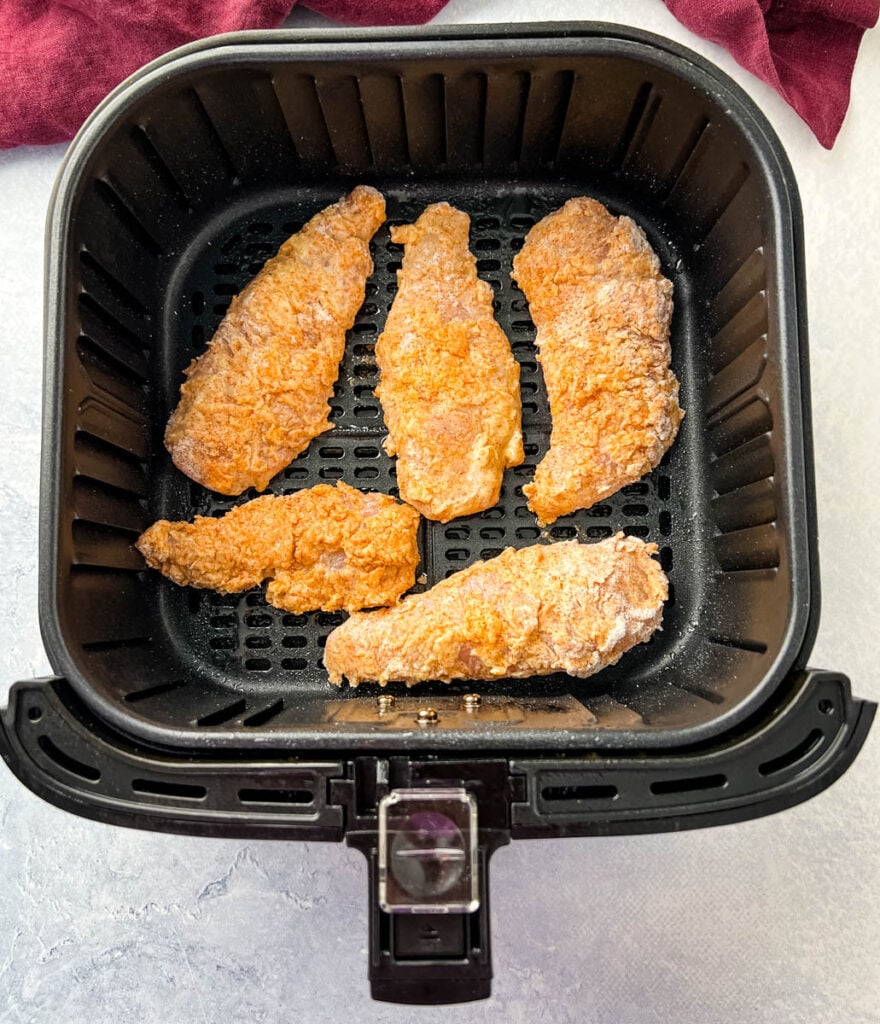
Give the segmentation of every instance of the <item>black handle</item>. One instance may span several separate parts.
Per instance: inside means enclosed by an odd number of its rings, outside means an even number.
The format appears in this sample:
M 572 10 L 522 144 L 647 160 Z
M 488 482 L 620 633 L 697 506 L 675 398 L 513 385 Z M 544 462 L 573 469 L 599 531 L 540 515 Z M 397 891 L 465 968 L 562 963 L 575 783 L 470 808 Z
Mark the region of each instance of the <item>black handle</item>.
M 245 838 L 299 839 L 313 841 L 342 841 L 344 833 L 344 813 L 327 798 L 330 781 L 344 774 L 344 763 L 337 760 L 297 759 L 272 753 L 224 762 L 212 754 L 199 756 L 184 750 L 162 752 L 137 745 L 89 715 L 65 679 L 54 677 L 15 683 L 10 691 L 8 708 L 0 709 L 0 758 L 25 786 L 48 802 L 80 816 L 121 826 L 183 834 Z
M 403 1004 L 441 1005 L 487 999 L 491 993 L 492 965 L 491 961 L 488 864 L 493 851 L 510 840 L 507 832 L 491 830 L 481 832 L 478 854 L 479 876 L 479 908 L 471 913 L 386 913 L 379 905 L 378 882 L 378 850 L 374 836 L 355 835 L 347 837 L 349 844 L 362 850 L 369 864 L 369 973 L 372 997 L 377 1000 Z
M 7 709 L 0 709 L 0 756 L 24 784 L 47 801 L 79 815 L 119 825 L 199 835 L 339 841 L 344 837 L 367 856 L 370 873 L 370 976 L 374 999 L 398 1003 L 444 1004 L 487 998 L 491 990 L 488 865 L 492 852 L 512 838 L 643 833 L 723 824 L 773 813 L 807 799 L 834 782 L 851 765 L 871 726 L 876 704 L 852 698 L 848 679 L 836 673 L 807 670 L 793 672 L 770 706 L 714 745 L 697 750 L 595 754 L 585 759 L 551 757 L 472 760 L 365 756 L 349 760 L 294 760 L 273 755 L 224 760 L 168 751 L 151 751 L 110 730 L 87 713 L 68 684 L 57 678 L 14 684 Z M 391 914 L 379 908 L 377 804 L 392 790 L 437 786 L 467 789 L 479 804 L 477 829 L 479 906 L 472 914 Z M 254 809 L 253 792 L 268 789 L 293 802 L 267 814 L 263 804 Z M 615 801 L 590 799 L 598 784 L 606 788 L 611 780 L 617 793 Z
M 502 843 L 491 835 L 509 831 L 513 838 L 644 833 L 715 825 L 768 815 L 806 800 L 834 782 L 852 763 L 868 734 L 877 704 L 852 697 L 848 680 L 839 674 L 809 669 L 792 673 L 773 703 L 734 733 L 701 750 L 594 754 L 588 758 L 525 757 L 462 762 L 433 759 L 416 763 L 405 757 L 302 760 L 250 753 L 246 760 L 196 757 L 185 751 L 153 752 L 108 729 L 87 713 L 68 684 L 57 677 L 14 684 L 7 709 L 0 709 L 0 757 L 25 785 L 48 802 L 82 816 L 123 826 L 199 835 L 339 841 L 347 834 L 369 856 L 369 840 L 376 833 L 375 804 L 389 788 L 438 784 L 463 785 L 480 795 L 480 834 L 488 853 Z M 273 814 L 241 797 L 266 786 L 294 802 L 273 805 Z M 610 783 L 619 790 L 615 800 L 590 800 L 591 787 Z M 713 788 L 706 783 L 722 775 L 727 784 Z M 205 799 L 192 800 L 195 786 Z

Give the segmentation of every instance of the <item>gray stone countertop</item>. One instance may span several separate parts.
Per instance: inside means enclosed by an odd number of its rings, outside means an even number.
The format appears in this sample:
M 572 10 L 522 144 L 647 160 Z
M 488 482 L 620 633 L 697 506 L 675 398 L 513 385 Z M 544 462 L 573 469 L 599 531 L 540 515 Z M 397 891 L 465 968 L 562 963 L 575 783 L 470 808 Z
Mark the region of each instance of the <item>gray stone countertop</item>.
M 489 1003 L 443 1008 L 403 1008 L 370 1002 L 366 974 L 366 878 L 361 856 L 343 846 L 181 838 L 126 830 L 81 820 L 43 803 L 0 767 L 0 1024 L 282 1022 L 441 1022 L 669 1024 L 865 1024 L 880 1021 L 880 796 L 880 732 L 876 728 L 852 769 L 829 791 L 783 814 L 733 826 L 671 835 L 515 843 L 493 861 L 494 996 Z M 656 0 L 471 0 L 453 0 L 438 23 L 594 19 L 626 22 L 674 38 L 719 64 L 753 96 L 775 125 L 793 163 L 804 205 L 823 608 L 812 664 L 847 672 L 858 695 L 880 699 L 880 455 L 880 32 L 867 34 L 854 78 L 852 107 L 835 150 L 826 153 L 776 93 L 740 69 L 722 49 L 689 35 Z M 63 146 L 0 153 L 0 304 L 6 325 L 0 348 L 0 639 L 0 704 L 9 684 L 49 671 L 37 625 L 36 594 L 43 227 L 48 198 Z M 313 25 L 322 20 L 303 11 L 290 24 Z

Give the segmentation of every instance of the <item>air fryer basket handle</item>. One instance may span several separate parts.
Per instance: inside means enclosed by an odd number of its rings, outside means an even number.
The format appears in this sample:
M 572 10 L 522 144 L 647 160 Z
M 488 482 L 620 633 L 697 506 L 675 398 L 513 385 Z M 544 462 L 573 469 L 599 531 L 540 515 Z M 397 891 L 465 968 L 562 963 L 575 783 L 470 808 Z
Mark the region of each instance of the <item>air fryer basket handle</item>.
M 472 913 L 389 914 L 380 909 L 378 895 L 378 849 L 373 836 L 348 836 L 349 844 L 360 848 L 367 858 L 369 867 L 369 973 L 372 997 L 377 1000 L 402 1004 L 440 1005 L 487 999 L 491 993 L 492 965 L 491 961 L 488 866 L 492 851 L 510 840 L 506 831 L 482 832 L 479 850 L 479 908 Z
M 264 759 L 203 761 L 184 751 L 156 751 L 138 746 L 93 718 L 64 679 L 52 678 L 14 684 L 0 718 L 0 757 L 28 788 L 54 805 L 83 816 L 113 824 L 185 834 L 302 840 L 346 841 L 364 852 L 369 865 L 370 973 L 373 997 L 388 1002 L 438 1004 L 487 998 L 491 984 L 488 863 L 493 851 L 513 838 L 632 834 L 718 825 L 774 813 L 812 797 L 844 773 L 862 747 L 877 708 L 875 703 L 852 697 L 848 679 L 840 674 L 806 669 L 792 672 L 772 706 L 714 747 L 691 751 L 592 754 L 589 758 L 497 758 L 466 760 L 369 755 L 350 759 L 292 760 L 269 753 Z M 479 802 L 479 909 L 471 914 L 390 915 L 379 908 L 377 804 L 390 789 L 432 786 L 466 788 Z M 309 800 L 269 817 L 241 799 L 241 787 L 270 786 L 280 793 L 307 793 Z M 612 772 L 619 799 L 590 805 L 582 793 L 598 783 L 607 784 Z M 204 801 L 169 799 L 169 792 L 204 790 Z M 560 789 L 574 797 L 570 804 L 553 796 Z M 724 786 L 706 787 L 707 780 L 726 779 Z

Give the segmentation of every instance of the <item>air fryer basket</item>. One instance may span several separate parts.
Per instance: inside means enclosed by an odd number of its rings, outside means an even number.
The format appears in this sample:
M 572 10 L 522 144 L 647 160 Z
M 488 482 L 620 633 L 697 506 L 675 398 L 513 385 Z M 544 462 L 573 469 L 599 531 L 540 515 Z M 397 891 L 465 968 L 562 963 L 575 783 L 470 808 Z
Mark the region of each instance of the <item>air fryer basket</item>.
M 40 568 L 42 631 L 58 680 L 17 685 L 0 727 L 0 749 L 18 775 L 45 797 L 82 814 L 142 827 L 215 834 L 342 839 L 365 850 L 377 886 L 378 806 L 390 790 L 447 785 L 472 793 L 478 804 L 481 905 L 472 914 L 427 915 L 429 937 L 371 903 L 371 969 L 376 997 L 446 1002 L 489 994 L 487 863 L 492 850 L 512 836 L 634 832 L 738 820 L 802 800 L 840 775 L 862 744 L 874 707 L 851 699 L 845 678 L 804 670 L 819 615 L 799 205 L 793 176 L 773 132 L 745 95 L 716 69 L 674 44 L 612 25 L 420 33 L 262 33 L 218 38 L 172 53 L 132 77 L 97 110 L 72 146 L 56 187 L 49 223 L 45 420 Z M 131 542 L 152 520 L 216 513 L 251 497 L 224 499 L 185 479 L 172 465 L 161 439 L 186 363 L 205 346 L 232 297 L 292 230 L 358 182 L 376 184 L 387 197 L 390 224 L 412 220 L 429 201 L 448 200 L 472 215 L 471 243 L 521 367 L 526 463 L 507 473 L 498 507 L 445 525 L 423 522 L 420 539 L 427 585 L 503 548 L 570 537 L 593 540 L 620 530 L 654 541 L 671 584 L 662 632 L 597 677 L 499 681 L 485 688 L 477 711 L 462 704 L 463 685 L 397 688 L 394 708 L 379 713 L 375 688 L 331 689 L 321 663 L 323 644 L 339 615 L 289 615 L 267 605 L 260 591 L 227 596 L 176 587 L 145 568 Z M 512 258 L 533 222 L 579 193 L 593 195 L 643 226 L 676 287 L 672 350 L 687 415 L 675 446 L 654 473 L 599 505 L 539 531 L 520 491 L 547 445 L 550 420 L 526 302 L 509 277 Z M 385 226 L 372 243 L 376 270 L 349 340 L 333 404 L 334 427 L 273 480 L 276 495 L 334 479 L 395 494 L 394 463 L 383 454 L 373 346 L 394 295 L 400 255 Z M 439 724 L 420 729 L 415 712 L 430 702 Z
M 812 495 L 805 470 L 804 409 L 796 287 L 795 191 L 787 165 L 743 96 L 693 63 L 647 43 L 601 34 L 571 39 L 416 41 L 294 44 L 281 37 L 202 48 L 144 73 L 103 108 L 80 137 L 61 178 L 52 216 L 41 622 L 54 667 L 101 716 L 152 742 L 245 746 L 272 742 L 295 747 L 491 747 L 671 746 L 712 736 L 753 710 L 803 657 L 816 598 L 811 569 Z M 268 606 L 259 591 L 229 597 L 178 588 L 144 568 L 131 542 L 151 520 L 217 512 L 233 504 L 189 482 L 174 468 L 162 443 L 162 429 L 177 398 L 183 366 L 203 348 L 235 293 L 292 230 L 359 180 L 377 184 L 386 193 L 391 223 L 414 218 L 427 202 L 446 199 L 471 213 L 479 273 L 496 289 L 498 317 L 521 363 L 527 461 L 507 474 L 499 507 L 446 525 L 425 523 L 421 539 L 428 584 L 478 559 L 540 538 L 521 493 L 548 441 L 549 418 L 526 301 L 508 276 L 512 258 L 530 225 L 572 195 L 589 193 L 643 225 L 675 284 L 674 359 L 687 416 L 666 465 L 597 507 L 555 522 L 548 537 L 600 538 L 620 529 L 657 542 L 673 588 L 660 635 L 591 682 L 559 678 L 493 684 L 492 694 L 519 704 L 505 728 L 450 716 L 430 736 L 413 731 L 411 713 L 378 717 L 370 691 L 332 691 L 321 663 L 322 643 L 340 615 L 292 616 Z M 271 483 L 276 494 L 334 479 L 394 492 L 394 464 L 382 452 L 373 345 L 393 297 L 401 249 L 390 242 L 386 225 L 373 242 L 376 271 L 350 338 L 333 404 L 334 427 Z M 449 698 L 444 687 L 423 686 L 412 700 Z

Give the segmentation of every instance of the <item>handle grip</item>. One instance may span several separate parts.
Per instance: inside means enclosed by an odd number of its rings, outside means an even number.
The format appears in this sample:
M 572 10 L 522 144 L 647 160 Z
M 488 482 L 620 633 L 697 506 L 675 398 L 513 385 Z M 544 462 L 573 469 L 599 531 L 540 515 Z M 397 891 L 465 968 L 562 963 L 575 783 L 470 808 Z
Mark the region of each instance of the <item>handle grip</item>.
M 506 832 L 486 831 L 481 833 L 478 851 L 479 907 L 471 913 L 388 913 L 379 906 L 378 847 L 373 836 L 348 836 L 349 844 L 363 850 L 369 865 L 369 974 L 372 999 L 400 1004 L 433 1005 L 460 1003 L 488 998 L 491 994 L 492 966 L 491 960 L 488 864 L 493 851 L 510 840 Z

